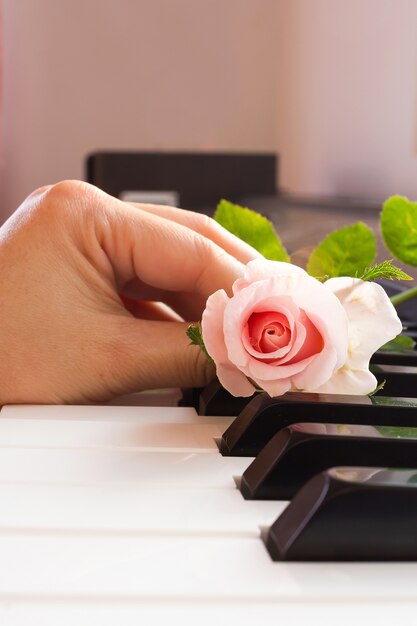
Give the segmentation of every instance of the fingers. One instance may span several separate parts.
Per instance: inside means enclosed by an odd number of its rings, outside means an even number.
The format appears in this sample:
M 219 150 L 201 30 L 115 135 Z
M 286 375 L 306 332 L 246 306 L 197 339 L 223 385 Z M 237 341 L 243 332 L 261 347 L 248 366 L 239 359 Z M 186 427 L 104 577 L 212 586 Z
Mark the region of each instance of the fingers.
M 222 248 L 241 262 L 245 264 L 256 258 L 262 258 L 261 254 L 251 246 L 232 234 L 221 226 L 214 220 L 204 214 L 163 205 L 141 204 L 134 203 L 133 206 L 147 212 L 164 218 L 187 227 L 209 239 Z
M 43 193 L 48 190 L 53 186 L 51 185 L 44 185 L 34 190 L 28 197 L 29 198 L 43 194 Z
M 153 288 L 178 292 L 193 293 L 205 299 L 212 293 L 222 288 L 230 291 L 232 283 L 243 273 L 243 265 L 233 256 L 211 240 L 185 226 L 149 212 L 138 209 L 103 194 L 103 211 L 94 213 L 94 232 L 114 271 L 117 283 L 123 285 L 135 279 Z
M 126 318 L 121 326 L 119 321 L 117 330 L 119 338 L 115 358 L 108 360 L 112 362 L 112 388 L 114 393 L 119 394 L 141 390 L 174 387 L 203 387 L 215 377 L 215 370 L 199 347 L 190 345 L 190 341 L 186 334 L 187 324 L 176 322 L 158 322 Z
M 136 299 L 122 295 L 121 298 L 126 310 L 135 317 L 143 320 L 174 321 L 180 322 L 184 321 L 180 316 L 162 302 L 153 302 L 139 301 Z
M 186 293 L 162 290 L 150 288 L 137 280 L 133 280 L 128 283 L 123 290 L 122 295 L 122 300 L 126 297 L 135 301 L 145 301 L 163 303 L 168 306 L 170 311 L 175 311 L 183 321 L 194 321 L 200 319 L 206 303 L 206 299 L 194 293 Z M 136 316 L 141 318 L 141 315 Z

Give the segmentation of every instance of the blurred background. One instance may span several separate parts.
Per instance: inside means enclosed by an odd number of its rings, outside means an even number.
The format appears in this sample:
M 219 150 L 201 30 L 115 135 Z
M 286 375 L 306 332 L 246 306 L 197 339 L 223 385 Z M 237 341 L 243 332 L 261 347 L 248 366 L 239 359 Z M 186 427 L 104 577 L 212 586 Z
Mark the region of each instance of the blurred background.
M 105 150 L 271 153 L 279 154 L 279 190 L 298 197 L 341 198 L 375 206 L 384 198 L 398 192 L 417 200 L 417 0 L 3 0 L 2 109 L 0 221 L 4 220 L 35 187 L 67 178 L 85 178 L 85 158 L 89 153 Z

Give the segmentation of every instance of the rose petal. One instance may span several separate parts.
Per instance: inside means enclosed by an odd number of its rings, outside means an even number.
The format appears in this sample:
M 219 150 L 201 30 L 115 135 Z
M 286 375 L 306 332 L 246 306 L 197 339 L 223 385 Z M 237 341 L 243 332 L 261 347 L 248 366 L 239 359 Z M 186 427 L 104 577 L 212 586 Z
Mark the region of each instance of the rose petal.
M 241 369 L 246 375 L 254 379 L 257 384 L 259 380 L 280 380 L 284 378 L 290 378 L 294 376 L 305 369 L 310 362 L 316 357 L 314 355 L 301 361 L 296 362 L 290 365 L 272 365 L 253 359 L 249 360 L 247 367 Z
M 218 379 L 224 388 L 234 396 L 239 397 L 249 397 L 253 395 L 256 389 L 242 372 L 232 364 L 226 364 L 222 363 L 217 365 L 216 371 Z
M 223 323 L 224 311 L 229 299 L 223 289 L 212 294 L 208 299 L 205 310 L 202 317 L 202 332 L 205 345 L 208 353 L 214 361 L 216 365 L 217 375 L 222 385 L 233 395 L 246 397 L 252 395 L 255 390 L 254 386 L 247 380 L 246 376 L 229 361 L 223 333 Z
M 282 395 L 286 393 L 291 390 L 291 383 L 289 379 L 283 380 L 258 380 L 257 383 L 260 387 L 272 397 L 277 397 Z
M 347 356 L 347 318 L 343 308 L 334 294 L 320 283 L 303 272 L 286 277 L 273 278 L 253 284 L 243 291 L 237 293 L 225 308 L 224 328 L 229 360 L 237 364 L 243 372 L 265 389 L 264 381 L 281 380 L 286 377 L 296 377 L 292 382 L 298 388 L 312 389 L 324 383 L 336 369 L 345 363 Z M 314 364 L 311 357 L 284 367 L 284 362 L 278 368 L 249 356 L 239 336 L 239 331 L 242 326 L 242 319 L 255 308 L 256 303 L 272 293 L 277 301 L 286 298 L 293 298 L 297 305 L 309 311 L 309 317 L 317 327 L 323 338 L 323 355 L 319 360 L 317 354 L 314 358 Z M 305 369 L 305 376 L 295 376 L 301 374 Z
M 298 316 L 298 308 L 291 299 L 284 294 L 277 297 L 271 297 L 271 289 L 270 280 L 255 283 L 243 291 L 237 294 L 227 303 L 224 315 L 224 337 L 225 335 L 229 360 L 234 363 L 239 367 L 246 367 L 253 351 L 243 344 L 243 339 L 244 334 L 242 330 L 245 326 L 247 321 L 252 313 L 269 310 L 281 312 L 286 316 L 291 326 L 293 324 L 292 319 Z M 273 358 L 276 356 L 272 353 L 265 358 Z M 283 347 L 281 355 L 288 351 Z
M 295 274 L 299 274 L 307 276 L 307 273 L 301 268 L 290 263 L 275 261 L 264 259 L 254 259 L 246 265 L 243 277 L 236 280 L 233 286 L 233 293 L 235 294 L 244 288 L 255 282 L 275 277 L 288 276 Z
M 253 312 L 248 321 L 248 331 L 251 342 L 257 352 L 264 353 L 269 353 L 283 347 L 286 347 L 291 337 L 291 331 L 288 318 L 280 312 L 271 311 Z
M 346 365 L 353 369 L 368 369 L 370 359 L 374 352 L 387 342 L 402 332 L 402 325 L 396 311 L 383 288 L 379 284 L 346 277 L 332 278 L 324 283 L 336 296 L 342 304 L 346 312 L 349 323 L 348 331 L 349 341 L 348 355 Z
M 335 372 L 328 381 L 314 391 L 318 393 L 343 394 L 358 395 L 366 395 L 372 392 L 377 386 L 377 381 L 375 377 L 368 369 L 356 370 L 345 368 L 341 368 Z
M 305 391 L 316 391 L 316 388 L 325 383 L 334 372 L 337 360 L 337 351 L 330 345 L 326 345 L 320 353 L 314 356 L 301 372 L 293 376 L 293 384 L 295 388 Z
M 282 347 L 287 347 L 291 339 L 291 333 L 288 325 L 284 325 L 277 321 L 268 324 L 264 329 L 260 338 L 259 343 L 260 352 L 264 353 L 270 353 Z
M 294 377 L 293 381 L 294 385 L 297 389 L 308 391 L 315 391 L 317 387 L 325 383 L 336 370 L 340 368 L 341 364 L 345 362 L 347 357 L 346 346 L 344 353 L 338 353 L 334 344 L 333 339 L 328 333 L 328 328 L 326 323 L 319 317 L 309 312 L 309 316 L 314 325 L 320 333 L 324 343 L 323 349 L 300 374 Z M 347 321 L 345 317 L 346 324 L 344 340 L 347 342 Z
M 324 341 L 322 336 L 316 326 L 306 314 L 303 310 L 300 310 L 300 314 L 296 326 L 297 333 L 299 333 L 302 328 L 303 332 L 303 339 L 302 343 L 295 353 L 295 357 L 298 360 L 302 360 L 309 357 L 314 354 L 317 354 L 323 350 L 324 346 Z M 291 353 L 287 356 L 291 357 Z M 291 363 L 290 359 L 288 363 Z
M 260 302 L 256 309 L 270 308 L 270 315 L 283 315 L 288 323 L 291 336 L 293 336 L 295 325 L 294 315 L 298 315 L 298 310 L 291 301 L 287 302 L 288 298 L 269 298 Z M 268 353 L 264 353 L 260 352 L 252 345 L 250 341 L 248 329 L 245 325 L 242 335 L 242 346 L 247 352 L 255 358 L 259 359 L 268 363 L 287 355 L 292 346 L 291 342 L 284 346 L 276 349 L 275 351 Z M 250 317 L 254 314 L 262 312 L 255 310 Z M 240 351 L 241 346 L 236 346 L 236 349 Z

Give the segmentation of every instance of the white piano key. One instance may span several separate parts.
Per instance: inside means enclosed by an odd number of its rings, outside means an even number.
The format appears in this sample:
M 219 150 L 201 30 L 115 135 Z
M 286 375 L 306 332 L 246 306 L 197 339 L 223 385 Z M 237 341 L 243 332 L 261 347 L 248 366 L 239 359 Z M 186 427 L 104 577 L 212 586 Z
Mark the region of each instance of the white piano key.
M 220 423 L 167 423 L 141 419 L 97 420 L 83 419 L 85 420 L 17 419 L 10 419 L 3 417 L 0 421 L 0 448 L 13 446 L 21 447 L 90 448 L 116 448 L 133 449 L 156 448 L 168 448 L 183 450 L 218 451 L 214 438 L 221 436 L 224 431 L 224 425 Z
M 0 482 L 35 483 L 39 482 L 56 483 L 86 483 L 149 484 L 171 486 L 227 487 L 234 486 L 233 476 L 242 474 L 253 459 L 240 457 L 223 457 L 217 452 L 197 453 L 193 452 L 108 450 L 91 449 L 21 448 L 1 448 L 0 453 Z
M 174 601 L 179 602 L 183 600 L 243 601 L 316 601 L 381 599 L 385 602 L 400 597 L 404 601 L 417 601 L 416 577 L 417 563 L 382 565 L 378 563 L 357 564 L 353 563 L 309 564 L 272 562 L 260 539 L 225 538 L 219 537 L 206 538 L 107 536 L 35 536 L 9 533 L 0 537 L 0 552 L 3 564 L 0 568 L 0 598 L 64 598 L 118 600 Z
M 156 487 L 142 485 L 139 492 L 137 486 L 115 485 L 18 485 L 0 484 L 0 532 L 10 529 L 51 531 L 100 532 L 164 533 L 195 534 L 241 534 L 255 537 L 259 536 L 259 526 L 271 525 L 288 503 L 271 501 L 257 502 L 244 500 L 237 489 L 216 489 Z
M 234 419 L 233 417 L 213 416 L 199 416 L 194 408 L 188 407 L 127 406 L 89 405 L 7 405 L 2 407 L 0 414 L 0 423 L 4 419 L 49 420 L 62 420 L 69 421 L 88 420 L 125 422 L 130 421 L 136 422 L 141 421 L 155 423 L 176 423 L 219 424 L 226 429 Z
M 118 623 L 127 626 L 137 626 L 142 623 L 148 626 L 160 626 L 164 624 L 187 626 L 212 626 L 217 623 L 235 626 L 255 626 L 259 624 L 308 624 L 308 626 L 323 626 L 323 624 L 337 624 L 337 626 L 349 626 L 375 623 L 379 626 L 390 626 L 394 623 L 409 624 L 411 615 L 417 612 L 417 602 L 409 601 L 394 602 L 390 606 L 380 598 L 378 601 L 364 600 L 356 604 L 345 600 L 328 602 L 319 601 L 299 602 L 280 600 L 264 603 L 251 601 L 247 602 L 242 598 L 239 602 L 174 602 L 170 603 L 148 602 L 125 603 L 117 601 L 95 602 L 84 604 L 78 601 L 54 603 L 40 602 L 32 602 L 27 599 L 20 603 L 14 599 L 0 603 L 0 623 L 9 626 L 82 626 L 93 623 L 103 626 L 113 626 Z

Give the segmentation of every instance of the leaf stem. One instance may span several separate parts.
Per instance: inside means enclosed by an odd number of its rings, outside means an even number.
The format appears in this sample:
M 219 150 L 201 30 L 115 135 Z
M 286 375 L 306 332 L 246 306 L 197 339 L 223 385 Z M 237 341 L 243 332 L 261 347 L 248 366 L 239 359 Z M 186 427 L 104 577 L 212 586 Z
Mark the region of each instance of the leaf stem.
M 409 289 L 399 293 L 395 295 L 390 298 L 393 305 L 396 307 L 405 302 L 417 296 L 417 287 L 413 287 Z

